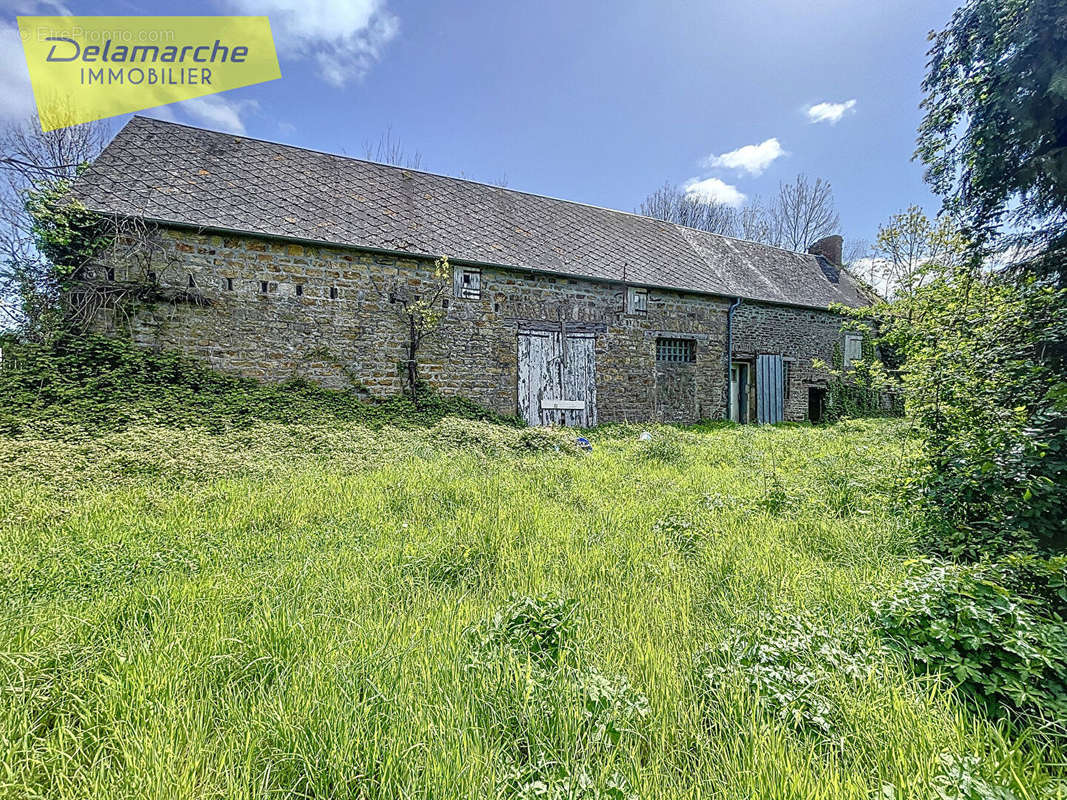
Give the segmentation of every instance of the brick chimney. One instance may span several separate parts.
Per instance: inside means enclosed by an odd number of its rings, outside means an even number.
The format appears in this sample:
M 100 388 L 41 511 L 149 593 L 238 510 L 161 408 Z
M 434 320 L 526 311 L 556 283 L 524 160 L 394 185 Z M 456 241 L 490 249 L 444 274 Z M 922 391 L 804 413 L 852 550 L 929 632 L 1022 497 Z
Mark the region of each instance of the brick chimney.
M 808 253 L 814 255 L 821 256 L 828 260 L 833 266 L 838 267 L 842 266 L 843 241 L 843 237 L 835 234 L 823 238 L 812 244 L 808 249 Z

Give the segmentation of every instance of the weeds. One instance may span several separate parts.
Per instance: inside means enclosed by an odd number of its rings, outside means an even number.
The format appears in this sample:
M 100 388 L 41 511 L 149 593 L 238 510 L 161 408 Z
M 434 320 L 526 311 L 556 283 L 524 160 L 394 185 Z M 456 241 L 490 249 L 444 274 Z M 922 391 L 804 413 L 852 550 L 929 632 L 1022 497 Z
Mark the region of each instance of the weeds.
M 968 774 L 1025 798 L 1054 797 L 1064 755 L 1060 743 L 1011 733 L 978 715 L 945 687 L 860 648 L 870 638 L 865 616 L 876 599 L 908 577 L 914 538 L 907 513 L 892 498 L 903 441 L 892 421 L 831 426 L 649 428 L 677 457 L 648 457 L 638 429 L 592 431 L 593 453 L 571 454 L 572 432 L 536 431 L 462 419 L 360 421 L 332 415 L 231 425 L 162 424 L 157 417 L 61 439 L 39 428 L 44 411 L 15 435 L 0 436 L 0 796 L 66 800 L 85 797 L 268 798 L 522 797 L 599 799 L 733 797 L 822 798 L 935 797 L 944 756 L 979 759 Z M 762 473 L 752 465 L 771 464 L 789 503 L 769 513 Z M 834 474 L 850 476 L 847 503 L 826 499 Z M 1033 583 L 1058 593 L 1060 584 L 1031 572 Z

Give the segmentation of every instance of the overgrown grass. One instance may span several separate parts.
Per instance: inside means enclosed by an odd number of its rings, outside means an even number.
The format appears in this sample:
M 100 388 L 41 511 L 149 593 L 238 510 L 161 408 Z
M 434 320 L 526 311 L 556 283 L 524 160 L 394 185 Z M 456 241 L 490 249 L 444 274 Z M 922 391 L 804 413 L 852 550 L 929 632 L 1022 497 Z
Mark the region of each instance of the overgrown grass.
M 369 427 L 358 423 L 260 424 L 220 431 L 143 425 L 66 441 L 33 433 L 0 439 L 0 733 L 2 797 L 365 798 L 981 797 L 956 791 L 965 781 L 1025 798 L 1055 796 L 1062 753 L 1026 734 L 1013 736 L 974 715 L 938 683 L 920 681 L 871 638 L 870 603 L 902 578 L 914 547 L 908 512 L 892 499 L 908 442 L 898 422 L 851 422 L 830 427 L 654 428 L 651 443 L 625 425 L 593 432 L 594 451 L 579 453 L 570 434 L 447 419 L 429 428 Z

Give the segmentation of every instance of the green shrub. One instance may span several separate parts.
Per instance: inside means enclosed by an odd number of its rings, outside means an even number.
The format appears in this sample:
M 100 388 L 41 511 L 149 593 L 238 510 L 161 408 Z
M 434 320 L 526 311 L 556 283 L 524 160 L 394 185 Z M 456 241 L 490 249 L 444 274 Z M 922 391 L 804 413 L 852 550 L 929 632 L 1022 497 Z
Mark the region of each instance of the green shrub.
M 928 787 L 930 797 L 939 800 L 1017 800 L 1017 795 L 1009 789 L 993 782 L 982 775 L 982 762 L 973 756 L 960 757 L 948 752 L 940 754 L 938 760 L 940 769 L 930 778 Z M 882 796 L 887 800 L 896 800 L 897 794 L 894 786 L 888 784 L 883 787 Z
M 498 787 L 500 796 L 570 800 L 637 800 L 625 775 L 614 768 L 622 739 L 638 736 L 651 708 L 647 696 L 633 687 L 625 675 L 606 676 L 593 666 L 572 664 L 578 654 L 567 647 L 576 628 L 576 604 L 569 600 L 545 597 L 515 597 L 489 619 L 468 628 L 465 635 L 472 650 L 467 670 L 487 681 L 485 695 L 491 697 L 497 732 L 502 740 L 502 769 Z
M 667 464 L 680 465 L 686 461 L 686 450 L 676 436 L 668 435 L 665 429 L 656 434 L 653 438 L 637 451 L 642 459 Z
M 939 674 L 956 685 L 959 692 L 993 717 L 1019 712 L 1061 721 L 1067 719 L 1067 623 L 1040 595 L 1056 585 L 1062 593 L 1064 564 L 1039 567 L 1030 562 L 1026 569 L 1013 569 L 1009 564 L 945 565 L 924 561 L 891 595 L 875 603 L 875 615 L 880 634 L 907 654 L 917 672 Z
M 65 439 L 89 436 L 102 431 L 119 431 L 150 423 L 182 428 L 201 427 L 213 431 L 247 428 L 259 422 L 310 423 L 340 420 L 361 422 L 373 427 L 388 425 L 432 425 L 449 416 L 519 427 L 524 424 L 514 418 L 502 417 L 464 399 L 427 395 L 417 406 L 404 396 L 371 402 L 350 391 L 324 389 L 300 378 L 276 385 L 219 373 L 199 361 L 174 352 L 158 352 L 136 346 L 128 341 L 104 336 L 63 334 L 45 344 L 5 342 L 4 367 L 0 374 L 0 434 L 18 435 L 23 433 Z
M 653 532 L 656 537 L 685 556 L 690 557 L 698 553 L 704 539 L 704 534 L 689 515 L 671 514 L 655 522 L 653 526 Z
M 482 656 L 493 658 L 496 652 L 503 649 L 526 655 L 539 662 L 557 662 L 566 643 L 573 634 L 576 624 L 576 603 L 571 600 L 541 596 L 536 597 L 525 596 L 512 599 L 490 619 L 468 628 L 467 637 Z
M 475 419 L 447 416 L 436 423 L 431 430 L 431 435 L 436 442 L 451 448 L 475 451 L 489 455 L 498 455 L 502 453 L 529 454 L 548 452 L 563 452 L 575 455 L 579 453 L 574 433 L 565 430 L 549 428 L 519 428 L 507 427 Z
M 768 714 L 784 722 L 797 731 L 824 737 L 837 735 L 842 712 L 837 699 L 840 685 L 866 679 L 875 667 L 870 655 L 858 641 L 844 641 L 835 632 L 806 615 L 785 611 L 764 614 L 753 624 L 744 624 L 731 629 L 720 645 L 699 655 L 697 661 L 699 680 L 709 689 L 720 683 L 740 680 L 741 684 Z

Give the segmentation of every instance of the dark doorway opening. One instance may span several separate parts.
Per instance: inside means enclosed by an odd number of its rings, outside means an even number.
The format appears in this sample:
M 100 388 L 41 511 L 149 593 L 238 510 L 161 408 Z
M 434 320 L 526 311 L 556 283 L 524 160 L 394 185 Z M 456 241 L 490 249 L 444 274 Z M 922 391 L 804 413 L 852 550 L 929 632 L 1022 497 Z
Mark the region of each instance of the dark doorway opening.
M 809 387 L 808 394 L 808 420 L 813 423 L 820 423 L 824 421 L 826 396 L 826 389 L 819 387 Z

